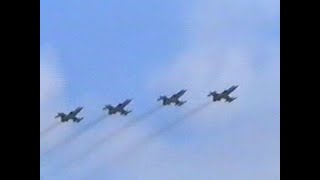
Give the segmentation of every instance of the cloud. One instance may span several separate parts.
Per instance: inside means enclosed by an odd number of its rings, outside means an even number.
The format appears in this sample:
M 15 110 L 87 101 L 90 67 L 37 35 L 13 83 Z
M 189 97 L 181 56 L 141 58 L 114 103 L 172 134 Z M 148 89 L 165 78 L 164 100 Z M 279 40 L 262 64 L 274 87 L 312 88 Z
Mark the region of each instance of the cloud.
M 185 107 L 184 112 L 207 100 L 206 96 L 209 91 L 216 90 L 221 91 L 234 84 L 240 85 L 239 89 L 234 92 L 234 96 L 238 96 L 237 100 L 230 104 L 224 103 L 218 103 L 214 104 L 168 135 L 164 135 L 137 155 L 133 155 L 130 162 L 111 169 L 106 176 L 101 175 L 100 178 L 107 177 L 113 177 L 113 179 L 199 179 L 203 180 L 216 179 L 279 179 L 279 124 L 280 116 L 280 63 L 278 34 L 273 31 L 278 28 L 279 1 L 253 1 L 249 0 L 225 1 L 212 1 L 202 0 L 194 3 L 189 17 L 186 23 L 189 28 L 189 42 L 186 49 L 175 57 L 169 64 L 156 68 L 152 72 L 147 87 L 152 94 L 168 94 L 183 88 L 190 89 L 184 98 L 189 100 Z
M 254 106 L 256 110 L 262 111 L 266 108 L 270 108 L 279 107 L 280 77 L 280 71 L 279 34 L 277 34 L 279 27 L 279 0 L 268 1 L 262 0 L 257 1 L 249 0 L 237 0 L 217 1 L 202 0 L 198 1 L 192 1 L 187 12 L 185 23 L 189 33 L 188 35 L 189 41 L 187 48 L 173 59 L 169 65 L 164 65 L 155 69 L 150 77 L 148 87 L 154 94 L 165 93 L 170 93 L 182 88 L 190 89 L 185 98 L 191 99 L 188 103 L 191 107 L 204 101 L 208 92 L 214 90 L 221 91 L 232 85 L 241 85 L 234 94 L 240 98 L 233 103 L 227 105 L 221 104 L 215 105 L 215 116 L 209 111 L 203 113 L 200 117 L 205 120 L 208 119 L 219 119 L 216 121 L 224 121 L 228 119 L 234 119 L 244 112 L 249 112 Z M 212 128 L 206 122 L 202 128 Z M 232 114 L 228 113 L 231 109 Z
M 40 103 L 50 103 L 50 101 L 54 100 L 54 99 L 59 97 L 63 91 L 64 87 L 64 80 L 61 73 L 59 70 L 57 63 L 57 56 L 53 49 L 49 48 L 51 49 L 45 48 L 47 49 L 42 50 L 40 56 Z
M 40 53 L 40 130 L 46 128 L 51 125 L 53 121 L 52 117 L 55 115 L 58 110 L 61 110 L 64 105 L 64 99 L 63 91 L 64 93 L 65 83 L 62 74 L 59 70 L 57 54 L 53 48 L 46 46 L 42 46 Z
M 178 54 L 170 63 L 153 69 L 149 75 L 149 80 L 146 84 L 146 96 L 157 96 L 161 94 L 169 94 L 184 88 L 189 90 L 185 97 L 189 101 L 180 112 L 173 111 L 168 114 L 169 120 L 163 119 L 158 116 L 142 125 L 129 130 L 124 136 L 115 140 L 115 144 L 107 144 L 96 152 L 93 158 L 78 166 L 68 175 L 60 174 L 59 179 L 78 179 L 83 175 L 91 172 L 91 179 L 130 179 L 134 180 L 149 179 L 159 179 L 209 180 L 213 179 L 228 180 L 280 179 L 279 174 L 279 145 L 280 63 L 278 35 L 272 29 L 278 29 L 279 7 L 279 0 L 233 0 L 221 1 L 197 0 L 190 3 L 184 16 L 185 26 L 188 32 L 186 49 Z M 239 98 L 231 104 L 223 103 L 216 103 L 190 119 L 183 125 L 163 135 L 137 153 L 133 153 L 129 159 L 114 166 L 109 164 L 109 160 L 123 150 L 129 148 L 158 127 L 151 127 L 146 124 L 155 121 L 166 121 L 175 120 L 173 114 L 182 114 L 205 101 L 209 101 L 206 96 L 209 91 L 216 90 L 221 91 L 234 84 L 241 85 L 233 94 Z M 45 100 L 53 99 L 63 92 L 62 81 L 58 80 L 57 69 L 45 70 L 52 81 L 43 89 Z M 109 133 L 105 128 L 112 131 L 116 128 L 109 120 L 92 132 L 91 137 L 84 138 L 81 142 L 88 144 L 75 147 L 70 153 L 85 147 Z M 102 171 L 92 171 L 98 166 Z M 87 99 L 91 99 L 93 95 L 88 95 Z M 90 104 L 96 103 L 93 99 Z
M 65 90 L 65 80 L 63 75 L 59 66 L 59 60 L 58 55 L 55 49 L 51 47 L 47 46 L 41 46 L 40 53 L 40 132 L 44 132 L 43 131 L 57 122 L 57 119 L 54 119 L 54 116 L 59 112 L 67 111 L 67 105 L 64 94 Z M 60 125 L 51 130 L 40 138 L 40 155 L 70 133 L 71 126 L 65 125 Z M 45 172 L 47 168 L 46 163 L 43 164 L 43 158 L 41 155 L 41 175 Z

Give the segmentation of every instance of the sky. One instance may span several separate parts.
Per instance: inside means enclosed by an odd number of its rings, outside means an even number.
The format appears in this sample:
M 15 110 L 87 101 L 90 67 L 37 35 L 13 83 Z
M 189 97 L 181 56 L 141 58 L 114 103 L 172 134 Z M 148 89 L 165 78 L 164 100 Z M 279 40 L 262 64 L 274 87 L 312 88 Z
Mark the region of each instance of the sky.
M 231 180 L 280 179 L 280 6 L 279 0 L 172 0 L 153 1 L 141 0 L 134 1 L 124 0 L 97 0 L 87 1 L 81 0 L 57 1 L 41 0 L 40 13 L 40 132 L 58 121 L 54 117 L 57 112 L 68 112 L 78 106 L 86 107 L 81 114 L 85 119 L 79 124 L 67 123 L 59 126 L 40 138 L 41 153 L 51 151 L 40 158 L 40 174 L 42 180 L 77 180 L 82 178 L 124 180 L 164 179 L 175 180 L 179 179 L 188 180 Z M 104 143 L 90 155 L 73 166 L 67 166 L 71 159 L 77 159 L 91 146 L 118 129 L 127 122 L 159 105 L 156 99 L 161 95 L 170 95 L 182 89 L 188 90 L 183 99 L 189 101 L 182 107 L 165 107 L 150 115 L 137 125 L 124 131 L 111 142 Z M 211 101 L 206 97 L 209 91 L 222 91 L 232 85 L 240 85 L 233 95 L 238 97 L 236 101 L 229 103 L 212 103 L 184 119 L 184 123 L 179 124 L 171 129 L 166 129 L 173 122 L 184 117 L 202 104 Z M 133 102 L 127 107 L 134 111 L 127 117 L 107 117 L 94 126 L 89 126 L 103 115 L 102 109 L 105 104 L 116 104 L 127 98 L 132 98 Z M 155 137 L 151 135 L 164 128 L 168 131 Z M 58 146 L 56 145 L 71 137 L 71 143 Z M 133 147 L 139 147 L 135 152 Z

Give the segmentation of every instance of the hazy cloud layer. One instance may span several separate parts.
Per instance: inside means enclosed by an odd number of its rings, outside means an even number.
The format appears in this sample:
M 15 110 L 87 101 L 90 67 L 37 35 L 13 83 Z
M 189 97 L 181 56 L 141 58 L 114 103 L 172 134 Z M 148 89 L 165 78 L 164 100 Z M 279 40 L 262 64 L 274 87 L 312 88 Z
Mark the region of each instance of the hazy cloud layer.
M 190 90 L 185 97 L 189 100 L 183 112 L 207 100 L 206 96 L 209 91 L 214 90 L 222 91 L 232 85 L 236 84 L 241 86 L 233 95 L 240 97 L 232 104 L 216 103 L 188 121 L 173 132 L 161 137 L 137 156 L 133 153 L 130 163 L 123 163 L 116 168 L 107 166 L 108 161 L 104 162 L 105 168 L 101 168 L 101 179 L 108 177 L 115 179 L 199 179 L 203 180 L 220 179 L 279 179 L 279 154 L 280 74 L 279 37 L 277 33 L 279 14 L 279 1 L 197 1 L 191 8 L 191 16 L 186 23 L 190 29 L 188 48 L 173 59 L 171 64 L 156 68 L 153 72 L 147 86 L 152 94 L 168 94 L 185 87 Z
M 146 83 L 146 97 L 154 97 L 160 94 L 169 94 L 184 88 L 189 90 L 184 98 L 189 101 L 180 111 L 167 109 L 156 114 L 148 121 L 130 129 L 112 142 L 106 144 L 91 157 L 69 170 L 53 175 L 47 176 L 48 179 L 79 179 L 88 175 L 89 179 L 138 180 L 150 179 L 157 180 L 167 179 L 172 180 L 210 180 L 214 179 L 225 180 L 233 180 L 280 179 L 279 155 L 280 85 L 279 26 L 279 1 L 255 0 L 234 0 L 220 1 L 199 0 L 186 3 L 186 13 L 182 15 L 188 35 L 187 48 L 175 56 L 169 64 L 151 69 L 149 79 Z M 111 165 L 111 160 L 124 150 L 128 150 L 141 140 L 161 127 L 152 123 L 172 121 L 202 103 L 210 100 L 206 97 L 209 91 L 215 90 L 221 91 L 234 84 L 241 85 L 233 94 L 239 98 L 232 103 L 214 103 L 170 132 L 162 134 L 151 144 L 145 144 L 138 153 L 132 152 L 128 158 Z M 70 156 L 74 156 L 91 144 L 111 133 L 125 123 L 128 119 L 110 119 L 105 121 L 75 144 L 69 151 L 62 151 L 58 156 L 62 162 Z M 42 88 L 43 99 L 51 99 L 63 91 L 62 81 L 55 79 L 57 70 L 46 70 L 51 75 L 42 75 L 52 81 Z M 50 108 L 47 114 L 53 115 L 58 108 Z M 59 169 L 59 164 L 51 165 L 51 169 Z M 95 104 L 89 97 L 79 99 L 88 99 L 89 104 Z M 99 99 L 95 93 L 94 99 Z

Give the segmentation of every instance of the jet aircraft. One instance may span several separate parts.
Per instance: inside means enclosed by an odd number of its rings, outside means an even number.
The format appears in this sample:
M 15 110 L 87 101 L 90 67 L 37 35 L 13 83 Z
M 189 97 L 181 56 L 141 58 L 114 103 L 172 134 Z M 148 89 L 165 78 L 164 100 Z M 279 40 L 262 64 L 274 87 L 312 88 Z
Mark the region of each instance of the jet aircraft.
M 175 94 L 170 97 L 164 96 L 160 96 L 158 100 L 156 101 L 162 101 L 162 105 L 165 106 L 173 104 L 176 106 L 181 106 L 188 101 L 180 101 L 179 98 L 185 94 L 187 90 L 183 90 L 179 91 L 179 92 Z
M 83 107 L 79 107 L 77 108 L 73 111 L 72 111 L 68 114 L 62 113 L 58 113 L 58 115 L 54 118 L 61 118 L 61 122 L 66 122 L 70 120 L 74 120 L 72 121 L 78 123 L 82 120 L 83 120 L 83 117 L 80 118 L 76 117 L 78 113 L 80 113 L 81 110 L 82 112 Z
M 208 95 L 208 97 L 212 96 L 213 97 L 213 101 L 215 102 L 217 101 L 221 101 L 223 99 L 227 102 L 231 102 L 235 100 L 237 98 L 235 97 L 231 97 L 230 94 L 239 87 L 237 86 L 233 86 L 228 89 L 223 91 L 224 92 L 218 93 L 216 91 L 212 92 L 211 91 Z
M 119 113 L 122 115 L 126 115 L 125 116 L 132 112 L 133 111 L 128 111 L 124 109 L 132 100 L 130 99 L 128 99 L 123 102 L 114 107 L 115 106 L 110 105 L 106 105 L 103 109 L 104 110 L 108 110 L 108 114 L 110 115 L 114 114 Z

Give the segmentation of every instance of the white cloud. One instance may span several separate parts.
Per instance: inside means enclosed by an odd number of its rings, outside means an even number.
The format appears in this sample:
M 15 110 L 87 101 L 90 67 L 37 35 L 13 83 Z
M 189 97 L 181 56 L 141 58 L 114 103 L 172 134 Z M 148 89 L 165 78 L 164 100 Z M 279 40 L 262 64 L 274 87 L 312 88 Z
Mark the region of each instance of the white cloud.
M 160 137 L 160 142 L 156 140 L 154 145 L 147 147 L 137 156 L 132 157 L 132 161 L 126 165 L 122 165 L 112 170 L 119 179 L 199 179 L 203 180 L 218 179 L 224 180 L 237 179 L 279 179 L 279 140 L 280 86 L 280 59 L 277 39 L 266 43 L 264 38 L 250 33 L 259 33 L 261 26 L 270 25 L 277 27 L 279 1 L 253 1 L 249 0 L 241 1 L 217 1 L 199 0 L 193 6 L 187 24 L 190 28 L 188 48 L 174 59 L 171 64 L 157 68 L 150 76 L 150 80 L 147 87 L 153 94 L 168 94 L 183 88 L 190 89 L 185 98 L 189 100 L 184 108 L 189 109 L 205 101 L 207 93 L 212 90 L 221 91 L 234 84 L 241 86 L 234 92 L 234 96 L 238 96 L 237 100 L 230 104 L 222 103 L 216 103 L 188 121 L 183 127 L 177 129 L 168 136 Z M 180 133 L 185 136 L 186 140 L 179 138 L 183 145 L 169 139 Z M 231 37 L 237 31 L 241 31 L 240 35 L 246 37 Z M 256 43 L 251 43 L 250 39 Z M 118 175 L 122 173 L 126 175 Z
M 190 90 L 185 97 L 189 101 L 184 108 L 189 109 L 205 101 L 208 91 L 216 89 L 220 91 L 233 84 L 239 84 L 240 88 L 233 95 L 240 97 L 235 102 L 230 104 L 218 103 L 213 105 L 194 117 L 189 119 L 186 124 L 173 130 L 169 135 L 164 135 L 152 140 L 153 144 L 142 147 L 138 154 L 132 153 L 129 158 L 116 166 L 100 157 L 119 155 L 119 149 L 130 149 L 132 147 L 125 145 L 132 143 L 132 137 L 150 132 L 145 127 L 136 130 L 140 133 L 127 133 L 127 139 L 117 139 L 118 143 L 123 144 L 121 148 L 110 152 L 110 143 L 96 155 L 98 157 L 95 162 L 86 162 L 88 167 L 93 168 L 92 164 L 100 164 L 102 168 L 100 172 L 95 172 L 90 176 L 96 179 L 103 178 L 142 180 L 140 179 L 169 179 L 206 180 L 217 179 L 224 180 L 237 179 L 241 180 L 270 179 L 279 179 L 279 136 L 278 132 L 279 112 L 279 57 L 276 52 L 271 53 L 263 69 L 255 67 L 254 53 L 251 49 L 231 46 L 220 51 L 194 50 L 187 51 L 181 55 L 169 66 L 160 68 L 156 73 L 152 74 L 148 87 L 150 91 L 156 94 L 169 93 L 184 87 Z M 138 137 L 134 142 L 139 142 Z M 162 120 L 155 118 L 154 120 Z
M 54 118 L 57 113 L 63 111 L 67 110 L 65 100 L 64 102 L 65 81 L 58 64 L 58 56 L 56 52 L 53 48 L 46 46 L 42 46 L 40 53 L 40 132 L 51 126 L 58 121 Z M 40 143 L 42 152 L 54 144 L 64 136 L 70 127 L 61 127 L 54 129 L 54 132 L 51 132 L 45 135 L 45 137 L 41 137 Z
M 234 92 L 234 96 L 239 96 L 239 99 L 230 104 L 214 104 L 215 113 L 213 116 L 211 110 L 205 112 L 198 118 L 209 119 L 209 123 L 201 123 L 204 128 L 211 128 L 210 123 L 213 119 L 220 121 L 224 121 L 228 119 L 233 119 L 244 112 L 249 112 L 253 106 L 257 110 L 263 111 L 264 108 L 278 107 L 279 101 L 280 83 L 279 66 L 280 62 L 279 47 L 279 42 L 277 38 L 266 41 L 264 35 L 267 35 L 271 29 L 278 28 L 279 12 L 279 0 L 268 1 L 262 0 L 257 1 L 251 0 L 235 0 L 219 1 L 201 0 L 199 1 L 194 1 L 189 7 L 185 21 L 189 31 L 188 37 L 189 42 L 185 51 L 177 55 L 171 64 L 157 68 L 151 76 L 148 86 L 149 90 L 156 94 L 163 93 L 171 93 L 176 90 L 183 88 L 190 89 L 185 97 L 190 100 L 188 103 L 191 107 L 204 101 L 208 92 L 214 90 L 221 91 L 232 85 L 240 85 L 239 89 Z
M 265 43 L 263 39 L 255 39 L 250 34 L 261 30 L 261 26 L 277 24 L 279 0 L 268 1 L 264 0 L 234 0 L 220 1 L 198 0 L 190 5 L 186 21 L 186 26 L 189 31 L 189 42 L 185 51 L 177 55 L 171 64 L 158 68 L 151 73 L 147 88 L 152 95 L 171 93 L 185 87 L 189 90 L 185 97 L 189 102 L 183 107 L 187 110 L 207 100 L 206 96 L 209 91 L 216 90 L 221 91 L 230 86 L 236 84 L 241 86 L 233 94 L 239 98 L 231 104 L 217 103 L 191 119 L 184 125 L 166 136 L 159 137 L 153 144 L 142 148 L 139 154 L 132 154 L 131 158 L 128 163 L 121 163 L 117 166 L 111 166 L 108 161 L 103 164 L 101 173 L 107 172 L 107 176 L 101 175 L 100 179 L 130 179 L 134 180 L 153 179 L 163 179 L 174 180 L 178 179 L 191 180 L 197 179 L 204 180 L 218 179 L 225 180 L 235 179 L 239 180 L 272 179 L 279 179 L 279 116 L 280 79 L 279 58 L 278 45 L 278 41 Z M 71 175 L 75 179 L 85 174 L 109 157 L 118 154 L 120 150 L 128 148 L 126 145 L 136 142 L 144 135 L 152 131 L 149 126 L 140 126 L 126 133 L 125 137 L 116 139 L 116 148 L 109 144 L 95 154 L 96 158 L 77 167 Z M 59 80 L 52 78 L 54 83 L 47 83 L 44 99 L 55 97 L 62 91 L 61 86 L 49 87 L 53 84 L 59 84 Z M 102 134 L 90 134 L 94 137 L 80 140 L 92 142 L 96 141 L 98 137 L 108 133 L 103 128 L 107 126 L 111 129 L 115 128 L 107 120 L 104 127 L 100 126 Z M 258 49 L 249 40 L 255 40 L 255 45 L 267 46 L 267 49 Z M 91 179 L 98 179 L 95 171 Z M 264 57 L 257 60 L 257 54 Z M 58 77 L 51 74 L 46 77 Z M 237 31 L 241 32 L 239 37 Z M 259 66 L 260 62 L 264 66 Z M 236 33 L 237 37 L 233 37 Z
M 54 99 L 59 97 L 63 91 L 64 85 L 64 80 L 57 64 L 57 56 L 53 49 L 49 48 L 50 49 L 46 48 L 46 49 L 41 51 L 40 58 L 40 103 L 48 103 Z

